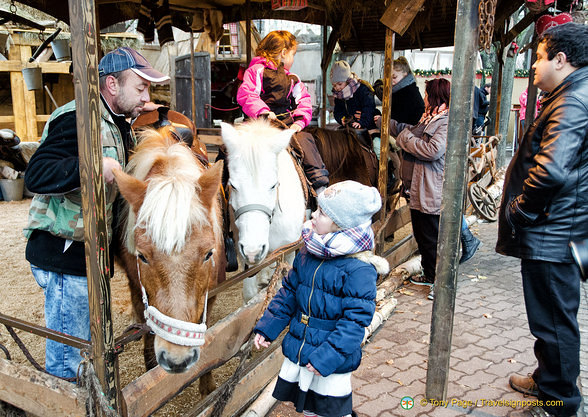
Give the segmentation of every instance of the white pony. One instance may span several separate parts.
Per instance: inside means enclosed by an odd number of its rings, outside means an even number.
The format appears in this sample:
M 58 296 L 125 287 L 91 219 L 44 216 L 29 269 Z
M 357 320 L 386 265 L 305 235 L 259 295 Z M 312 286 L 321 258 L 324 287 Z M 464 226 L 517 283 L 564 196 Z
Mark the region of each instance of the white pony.
M 241 124 L 237 128 L 221 122 L 222 138 L 228 152 L 228 158 L 230 193 L 230 203 L 235 213 L 235 223 L 238 229 L 238 251 L 247 265 L 254 266 L 264 260 L 268 253 L 284 245 L 295 241 L 300 238 L 305 212 L 305 199 L 301 181 L 291 157 L 286 150 L 294 131 L 272 127 L 267 120 L 258 119 Z M 255 277 L 247 278 L 243 285 L 243 296 L 245 303 L 257 294 L 260 285 L 267 284 L 271 273 L 267 269 Z M 293 254 L 287 259 L 291 263 Z

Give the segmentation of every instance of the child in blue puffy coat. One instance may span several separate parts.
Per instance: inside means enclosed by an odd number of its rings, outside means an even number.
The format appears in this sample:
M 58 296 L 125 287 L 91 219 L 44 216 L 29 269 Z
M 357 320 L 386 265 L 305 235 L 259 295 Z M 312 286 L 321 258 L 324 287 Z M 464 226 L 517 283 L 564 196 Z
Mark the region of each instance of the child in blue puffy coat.
M 386 260 L 373 254 L 374 236 L 371 226 L 371 218 L 381 207 L 381 197 L 376 189 L 353 181 L 344 181 L 331 186 L 318 195 L 318 208 L 303 226 L 302 236 L 305 244 L 296 257 L 292 269 L 254 329 L 255 336 L 254 343 L 257 348 L 266 347 L 289 325 L 289 329 L 282 343 L 282 350 L 285 357 L 273 395 L 278 400 L 292 402 L 298 411 L 307 416 L 339 417 L 352 415 L 351 372 L 359 367 L 362 354 L 361 347 L 366 327 L 370 324 L 375 311 L 376 282 L 378 274 L 386 274 L 389 268 Z

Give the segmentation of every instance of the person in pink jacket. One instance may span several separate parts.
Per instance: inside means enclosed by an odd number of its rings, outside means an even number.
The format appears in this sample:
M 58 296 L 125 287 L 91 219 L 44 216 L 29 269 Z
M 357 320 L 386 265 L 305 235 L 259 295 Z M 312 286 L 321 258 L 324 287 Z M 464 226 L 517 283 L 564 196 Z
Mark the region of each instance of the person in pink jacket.
M 311 98 L 306 87 L 297 75 L 290 72 L 297 49 L 296 37 L 287 31 L 272 31 L 261 41 L 256 50 L 256 54 L 244 74 L 243 81 L 237 93 L 237 101 L 246 115 L 251 118 L 266 117 L 272 119 L 277 119 L 296 132 L 293 137 L 302 150 L 303 158 L 302 162 L 305 173 L 317 194 L 329 185 L 328 172 L 317 149 L 314 138 L 310 133 L 301 131 L 311 122 L 312 112 Z

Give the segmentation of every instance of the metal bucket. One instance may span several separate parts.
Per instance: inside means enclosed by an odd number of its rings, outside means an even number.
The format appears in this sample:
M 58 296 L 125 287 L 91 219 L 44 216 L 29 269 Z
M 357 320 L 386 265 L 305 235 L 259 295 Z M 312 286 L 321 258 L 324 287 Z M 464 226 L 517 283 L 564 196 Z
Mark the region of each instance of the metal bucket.
M 24 178 L 18 178 L 16 179 L 0 179 L 0 189 L 2 192 L 3 199 L 6 201 L 18 201 L 23 199 L 24 183 Z
M 39 90 L 43 88 L 42 77 L 42 71 L 40 67 L 30 67 L 28 68 L 23 68 L 22 71 L 25 83 L 29 91 L 34 90 Z
M 70 48 L 68 39 L 57 39 L 51 42 L 51 46 L 56 59 L 59 62 L 71 60 Z

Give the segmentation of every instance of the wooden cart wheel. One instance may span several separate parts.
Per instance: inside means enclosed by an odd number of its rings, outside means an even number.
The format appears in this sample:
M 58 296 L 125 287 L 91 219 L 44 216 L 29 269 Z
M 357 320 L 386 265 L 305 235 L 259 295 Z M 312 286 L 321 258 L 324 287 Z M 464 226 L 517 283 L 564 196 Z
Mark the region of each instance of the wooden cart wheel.
M 484 219 L 492 222 L 497 220 L 498 216 L 498 206 L 497 202 L 485 188 L 475 182 L 470 184 L 468 191 L 468 196 L 472 205 L 478 214 Z

